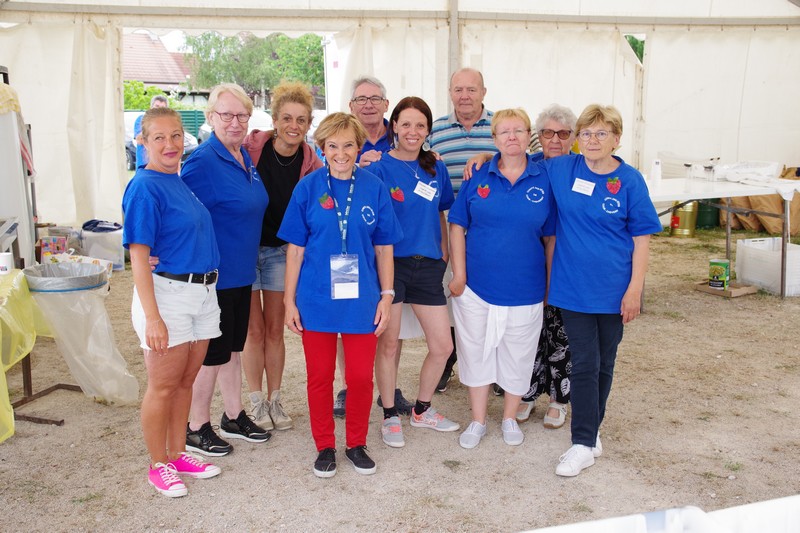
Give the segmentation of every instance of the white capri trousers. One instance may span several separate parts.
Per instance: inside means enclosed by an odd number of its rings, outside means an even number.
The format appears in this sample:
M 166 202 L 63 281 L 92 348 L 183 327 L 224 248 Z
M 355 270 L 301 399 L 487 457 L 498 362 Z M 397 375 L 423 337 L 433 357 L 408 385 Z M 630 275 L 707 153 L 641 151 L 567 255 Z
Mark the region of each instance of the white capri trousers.
M 478 387 L 496 383 L 509 393 L 521 396 L 527 393 L 534 365 L 543 317 L 543 303 L 518 306 L 497 306 L 485 302 L 467 286 L 461 296 L 452 298 L 455 323 L 459 370 L 458 374 L 462 384 L 471 387 Z

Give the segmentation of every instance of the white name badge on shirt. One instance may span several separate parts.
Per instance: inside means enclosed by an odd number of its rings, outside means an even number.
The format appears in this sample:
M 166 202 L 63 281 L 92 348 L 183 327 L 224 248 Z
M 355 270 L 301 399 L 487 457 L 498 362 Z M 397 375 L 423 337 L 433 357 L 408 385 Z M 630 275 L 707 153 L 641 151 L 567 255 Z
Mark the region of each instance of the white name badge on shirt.
M 428 184 L 418 181 L 414 191 L 414 193 L 428 200 L 428 201 L 432 201 L 436 194 L 436 189 Z
M 590 196 L 593 194 L 595 184 L 592 182 L 578 178 L 576 178 L 571 191 Z
M 358 274 L 358 256 L 355 254 L 336 254 L 330 256 L 331 280 L 331 299 L 356 299 L 359 297 Z

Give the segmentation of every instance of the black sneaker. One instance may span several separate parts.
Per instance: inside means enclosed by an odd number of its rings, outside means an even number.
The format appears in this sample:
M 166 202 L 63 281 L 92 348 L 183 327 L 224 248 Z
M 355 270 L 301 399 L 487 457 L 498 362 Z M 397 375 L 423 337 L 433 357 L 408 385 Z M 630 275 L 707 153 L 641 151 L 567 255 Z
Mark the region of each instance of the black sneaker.
M 220 426 L 220 431 L 221 435 L 230 438 L 242 439 L 254 443 L 262 443 L 268 441 L 271 437 L 271 433 L 255 424 L 251 418 L 243 409 L 235 420 L 230 420 L 224 412 L 222 416 Z
M 336 398 L 334 402 L 333 415 L 340 418 L 345 417 L 345 404 L 347 389 L 341 389 L 337 394 Z
M 336 459 L 335 455 L 336 451 L 334 448 L 326 448 L 319 452 L 319 454 L 314 464 L 314 473 L 317 477 L 324 478 L 333 477 L 336 473 Z
M 216 457 L 224 456 L 230 453 L 233 449 L 232 445 L 219 437 L 211 426 L 210 422 L 206 422 L 196 431 L 192 431 L 187 424 L 186 447 L 187 450 L 207 456 Z
M 407 416 L 411 414 L 411 410 L 414 406 L 414 404 L 410 403 L 402 394 L 401 390 L 399 389 L 395 389 L 394 400 L 394 406 L 396 407 L 398 414 Z M 381 399 L 380 394 L 377 399 L 377 404 L 379 407 L 383 407 L 382 399 Z
M 495 383 L 493 384 L 492 385 L 492 391 L 495 396 L 503 396 L 505 391 L 502 387 Z
M 353 448 L 347 449 L 345 453 L 347 457 L 353 465 L 357 473 L 364 475 L 374 474 L 376 471 L 376 466 L 374 461 L 367 455 L 366 450 L 367 450 L 366 446 L 358 446 Z

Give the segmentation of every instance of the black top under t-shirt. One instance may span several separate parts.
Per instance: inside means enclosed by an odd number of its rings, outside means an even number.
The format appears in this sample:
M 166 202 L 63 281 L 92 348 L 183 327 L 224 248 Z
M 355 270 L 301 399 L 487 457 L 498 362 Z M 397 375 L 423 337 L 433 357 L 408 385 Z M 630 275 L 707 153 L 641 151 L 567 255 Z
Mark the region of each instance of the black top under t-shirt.
M 273 138 L 264 145 L 257 167 L 269 197 L 269 202 L 263 219 L 260 246 L 278 247 L 283 245 L 287 242 L 278 238 L 277 234 L 293 191 L 300 178 L 303 160 L 303 149 L 300 145 L 296 154 L 290 157 L 284 157 L 274 151 Z

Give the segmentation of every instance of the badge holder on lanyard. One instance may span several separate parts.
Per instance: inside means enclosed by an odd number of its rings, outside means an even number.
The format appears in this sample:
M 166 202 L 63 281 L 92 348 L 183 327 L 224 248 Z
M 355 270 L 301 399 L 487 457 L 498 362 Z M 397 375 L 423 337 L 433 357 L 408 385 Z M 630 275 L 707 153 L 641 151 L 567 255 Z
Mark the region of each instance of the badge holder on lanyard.
M 332 191 L 330 171 L 328 174 L 328 185 L 330 196 L 333 200 L 338 221 L 338 225 L 341 238 L 341 253 L 330 255 L 331 285 L 331 299 L 357 299 L 359 295 L 358 270 L 358 254 L 347 254 L 346 241 L 348 229 L 348 221 L 352 203 L 355 180 L 355 168 L 351 175 L 349 188 L 346 201 L 344 215 Z

